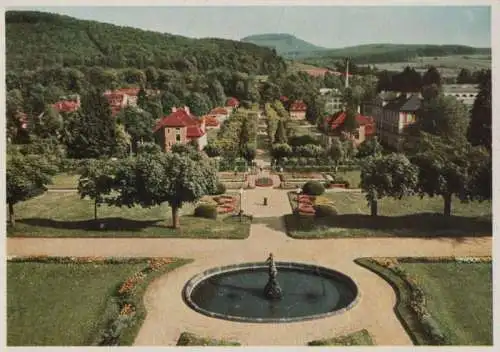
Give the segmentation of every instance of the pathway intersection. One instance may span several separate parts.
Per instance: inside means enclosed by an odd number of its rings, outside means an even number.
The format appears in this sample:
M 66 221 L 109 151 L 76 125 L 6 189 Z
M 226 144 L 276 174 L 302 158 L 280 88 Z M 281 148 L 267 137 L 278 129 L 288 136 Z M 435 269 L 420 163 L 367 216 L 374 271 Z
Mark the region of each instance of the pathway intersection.
M 282 216 L 291 212 L 286 190 L 258 188 L 245 192 L 242 200 L 244 212 L 254 216 L 249 238 L 241 240 L 146 238 L 7 238 L 7 256 L 37 255 L 42 254 L 53 256 L 153 256 L 191 258 L 195 261 L 161 277 L 151 284 L 145 295 L 145 304 L 148 314 L 135 341 L 135 346 L 175 345 L 180 333 L 187 330 L 208 337 L 239 340 L 243 345 L 304 345 L 309 341 L 348 333 L 365 328 L 371 333 L 377 345 L 411 345 L 411 340 L 396 317 L 393 310 L 396 300 L 395 293 L 389 284 L 375 274 L 355 264 L 353 260 L 360 257 L 379 256 L 468 256 L 491 255 L 492 238 L 443 238 L 433 239 L 411 238 L 353 238 L 306 240 L 296 240 L 286 236 Z M 361 296 L 357 305 L 345 313 L 322 319 L 282 324 L 266 324 L 233 322 L 207 317 L 192 310 L 183 303 L 181 292 L 186 282 L 196 274 L 210 268 L 242 262 L 265 260 L 269 252 L 273 252 L 278 261 L 293 261 L 311 263 L 332 268 L 348 275 L 357 283 Z M 268 206 L 263 205 L 263 197 L 268 197 Z

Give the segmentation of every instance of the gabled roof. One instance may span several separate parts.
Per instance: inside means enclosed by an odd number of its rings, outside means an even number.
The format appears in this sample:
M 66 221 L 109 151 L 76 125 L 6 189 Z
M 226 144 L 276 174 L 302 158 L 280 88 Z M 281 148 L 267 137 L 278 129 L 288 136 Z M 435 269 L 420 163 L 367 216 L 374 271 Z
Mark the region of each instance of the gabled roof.
M 420 109 L 422 98 L 417 94 L 411 94 L 410 96 L 402 95 L 400 97 L 389 102 L 384 106 L 384 109 L 395 111 L 404 112 L 414 112 Z
M 228 98 L 226 102 L 226 106 L 229 106 L 234 108 L 239 106 L 239 102 L 238 99 L 234 98 L 235 97 L 231 97 L 229 98 Z
M 59 112 L 73 112 L 77 110 L 80 106 L 79 102 L 74 101 L 70 100 L 62 100 L 64 101 L 59 101 L 53 104 L 52 106 Z
M 290 107 L 289 110 L 292 111 L 301 111 L 299 112 L 305 111 L 307 110 L 307 106 L 302 100 L 298 100 L 294 102 L 293 102 Z
M 198 125 L 192 125 L 187 127 L 187 137 L 190 138 L 197 138 L 202 136 L 205 134 Z
M 204 115 L 205 121 L 206 126 L 211 127 L 215 127 L 220 125 L 220 124 L 218 120 L 215 116 L 206 115 L 205 117 Z
M 153 129 L 153 133 L 164 127 L 184 127 L 193 126 L 197 127 L 199 125 L 198 118 L 192 114 L 188 114 L 184 109 L 178 109 L 169 115 L 162 118 Z
M 221 107 L 216 107 L 210 111 L 210 114 L 223 115 L 228 115 L 228 111 L 225 108 Z
M 327 124 L 331 126 L 332 130 L 334 130 L 339 127 L 344 123 L 346 116 L 346 112 L 344 111 L 339 111 L 333 115 L 326 118 L 326 120 Z M 359 114 L 356 115 L 356 120 L 360 126 L 374 124 L 374 119 L 370 116 L 366 116 Z

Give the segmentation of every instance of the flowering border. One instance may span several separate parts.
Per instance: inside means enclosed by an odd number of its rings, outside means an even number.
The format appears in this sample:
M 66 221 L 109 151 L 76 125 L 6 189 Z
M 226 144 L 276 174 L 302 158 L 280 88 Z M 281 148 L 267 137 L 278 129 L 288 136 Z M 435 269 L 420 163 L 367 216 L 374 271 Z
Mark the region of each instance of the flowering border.
M 113 318 L 106 322 L 106 326 L 100 333 L 92 345 L 97 346 L 117 346 L 123 344 L 126 330 L 140 325 L 144 319 L 146 314 L 142 301 L 143 294 L 149 283 L 159 276 L 177 267 L 192 261 L 191 260 L 168 257 L 157 257 L 155 258 L 143 257 L 132 258 L 128 257 L 99 257 L 95 256 L 83 257 L 64 257 L 50 256 L 43 254 L 38 255 L 20 256 L 10 256 L 6 258 L 10 262 L 36 262 L 43 263 L 76 264 L 96 263 L 107 264 L 134 264 L 145 263 L 147 266 L 126 279 L 119 285 L 109 301 L 113 308 L 106 307 L 114 312 Z M 132 343 L 134 341 L 129 338 L 126 342 Z M 134 328 L 132 334 L 139 330 Z

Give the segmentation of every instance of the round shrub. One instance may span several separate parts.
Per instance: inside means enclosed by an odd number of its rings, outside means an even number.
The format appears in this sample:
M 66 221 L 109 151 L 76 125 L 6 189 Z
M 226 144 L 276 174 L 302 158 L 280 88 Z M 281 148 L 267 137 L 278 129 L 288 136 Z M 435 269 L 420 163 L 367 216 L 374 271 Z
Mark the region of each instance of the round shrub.
M 304 194 L 317 196 L 322 194 L 326 191 L 322 183 L 318 181 L 307 181 L 303 186 L 302 191 Z
M 334 216 L 338 214 L 336 209 L 333 206 L 324 204 L 321 204 L 314 206 L 315 212 L 316 217 L 320 218 Z
M 217 185 L 214 195 L 221 195 L 225 193 L 226 191 L 226 187 L 222 182 L 218 182 Z
M 217 210 L 216 206 L 208 204 L 201 204 L 196 207 L 194 212 L 194 216 L 197 217 L 212 219 L 216 219 L 217 217 Z

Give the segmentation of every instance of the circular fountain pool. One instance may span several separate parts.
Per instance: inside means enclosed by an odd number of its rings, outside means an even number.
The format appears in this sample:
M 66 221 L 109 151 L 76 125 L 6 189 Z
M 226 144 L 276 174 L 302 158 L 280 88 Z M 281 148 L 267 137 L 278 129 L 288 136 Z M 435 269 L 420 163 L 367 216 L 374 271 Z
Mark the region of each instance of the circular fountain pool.
M 192 278 L 185 287 L 183 293 L 185 302 L 193 309 L 208 316 L 235 321 L 254 322 L 287 322 L 314 319 L 341 313 L 350 308 L 358 301 L 358 288 L 352 279 L 345 275 L 332 269 L 306 264 L 287 262 L 275 262 L 278 270 L 277 280 L 282 290 L 282 297 L 278 300 L 269 300 L 264 293 L 264 288 L 269 278 L 267 265 L 263 263 L 248 263 L 217 268 L 208 270 Z

